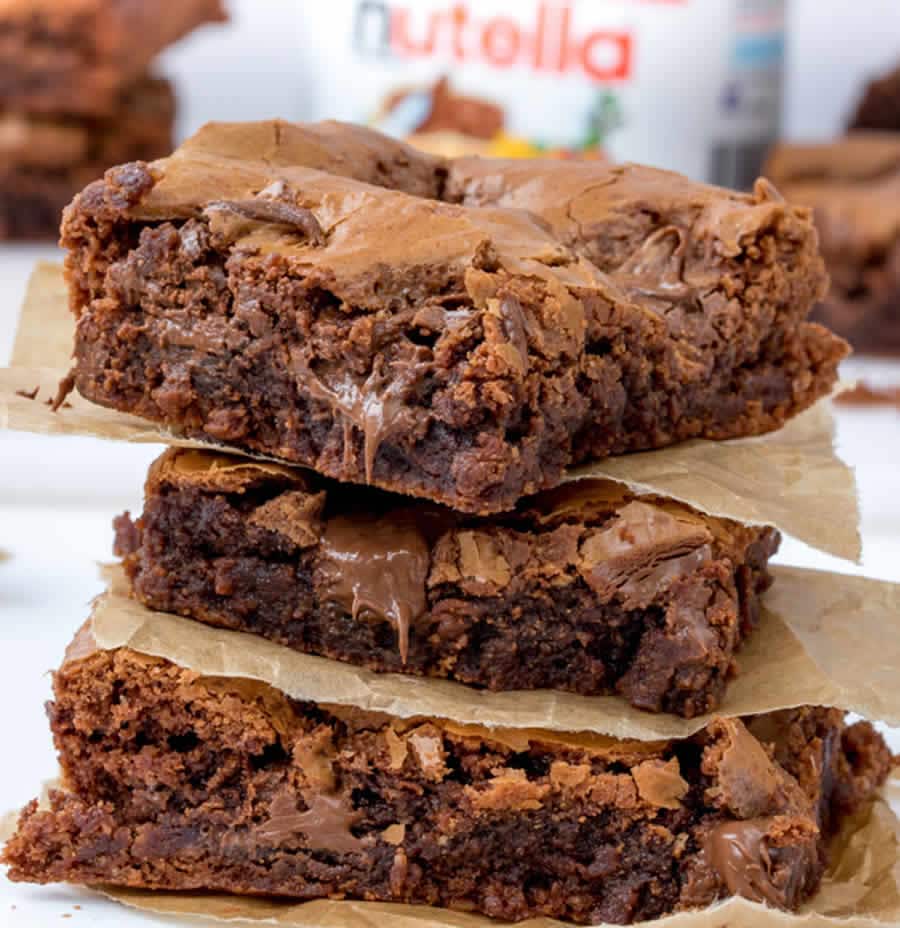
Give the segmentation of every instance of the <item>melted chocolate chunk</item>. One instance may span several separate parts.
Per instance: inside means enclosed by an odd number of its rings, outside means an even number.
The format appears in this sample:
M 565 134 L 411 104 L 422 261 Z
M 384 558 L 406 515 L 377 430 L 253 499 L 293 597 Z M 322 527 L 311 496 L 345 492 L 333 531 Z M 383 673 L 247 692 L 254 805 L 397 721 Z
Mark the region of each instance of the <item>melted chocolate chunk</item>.
M 286 226 L 299 230 L 316 245 L 324 245 L 325 235 L 314 213 L 309 209 L 287 201 L 260 196 L 252 199 L 213 201 L 206 206 L 206 212 L 213 213 L 220 211 L 232 212 L 245 219 L 255 222 L 267 223 Z
M 303 835 L 310 848 L 328 850 L 338 853 L 352 853 L 364 849 L 364 842 L 352 834 L 351 828 L 359 818 L 359 814 L 349 810 L 344 796 L 316 793 L 310 798 L 307 811 L 298 812 L 295 799 L 287 793 L 277 795 L 270 806 L 270 819 L 253 831 L 257 841 L 279 844 L 299 834 Z
M 327 379 L 317 375 L 302 361 L 294 365 L 311 397 L 325 403 L 363 433 L 366 482 L 372 483 L 376 457 L 383 442 L 408 421 L 409 415 L 405 400 L 407 381 L 424 377 L 424 369 L 414 361 L 406 368 L 407 377 L 388 374 L 388 366 L 383 357 L 378 357 L 371 373 L 363 382 L 348 371 Z M 345 459 L 350 453 L 349 440 L 345 429 Z
M 601 595 L 621 594 L 627 601 L 644 602 L 651 600 L 666 582 L 690 572 L 712 557 L 711 534 L 701 523 L 679 519 L 663 509 L 641 501 L 633 501 L 620 510 L 609 526 L 590 535 L 583 544 L 581 550 L 586 581 Z
M 778 869 L 767 840 L 773 820 L 765 819 L 726 822 L 714 828 L 707 839 L 705 849 L 709 863 L 718 872 L 731 894 L 741 896 L 754 902 L 765 903 L 781 909 L 787 909 L 813 865 L 816 852 L 814 844 L 809 844 L 807 865 Z
M 351 613 L 354 619 L 368 616 L 391 623 L 397 632 L 401 657 L 405 665 L 408 657 L 410 626 L 427 611 L 426 583 L 430 562 L 430 553 L 427 541 L 411 517 L 388 516 L 384 519 L 336 517 L 327 524 L 321 547 L 319 569 L 323 577 L 323 598 L 333 600 Z

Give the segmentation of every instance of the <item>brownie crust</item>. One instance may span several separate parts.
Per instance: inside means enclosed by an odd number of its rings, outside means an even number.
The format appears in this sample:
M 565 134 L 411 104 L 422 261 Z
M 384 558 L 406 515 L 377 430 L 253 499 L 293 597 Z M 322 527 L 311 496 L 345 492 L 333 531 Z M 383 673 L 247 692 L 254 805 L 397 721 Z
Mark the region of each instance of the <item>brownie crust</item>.
M 117 520 L 117 554 L 122 555 L 134 596 L 151 608 L 262 636 L 288 647 L 381 671 L 444 677 L 494 690 L 550 688 L 590 695 L 618 693 L 642 709 L 692 716 L 717 709 L 734 668 L 736 651 L 757 624 L 760 595 L 771 583 L 766 564 L 780 542 L 778 532 L 703 515 L 678 502 L 637 495 L 610 481 L 581 481 L 526 501 L 504 518 L 478 519 L 368 489 L 347 488 L 295 470 L 209 453 L 170 450 L 154 464 L 147 484 L 145 510 L 136 524 L 126 515 Z
M 138 0 L 5 0 L 0 9 L 0 99 L 5 110 L 54 117 L 62 113 L 92 118 L 110 117 L 117 111 L 122 92 L 143 74 L 161 51 L 204 23 L 226 20 L 221 0 Z
M 886 132 L 857 132 L 831 143 L 816 145 L 783 145 L 773 153 L 767 171 L 788 198 L 813 207 L 824 257 L 832 280 L 830 291 L 814 312 L 814 317 L 847 339 L 858 351 L 895 354 L 900 351 L 900 135 Z
M 126 165 L 85 190 L 67 213 L 62 232 L 77 328 L 75 384 L 93 402 L 141 415 L 199 438 L 297 463 L 344 482 L 368 483 L 482 515 L 511 509 L 521 497 L 558 483 L 566 466 L 616 453 L 656 448 L 694 437 L 723 439 L 774 430 L 830 390 L 846 345 L 803 317 L 823 292 L 825 277 L 809 216 L 788 206 L 763 183 L 752 196 L 732 194 L 649 169 L 592 167 L 602 177 L 573 197 L 599 219 L 589 228 L 595 254 L 610 252 L 600 268 L 543 215 L 501 205 L 458 205 L 425 198 L 449 195 L 449 165 L 363 130 L 265 123 L 245 126 L 211 125 L 162 163 Z M 345 175 L 359 174 L 380 186 L 298 165 L 330 158 Z M 382 159 L 358 156 L 378 143 L 385 147 Z
M 793 910 L 815 891 L 824 868 L 826 837 L 846 813 L 869 799 L 891 765 L 888 751 L 868 725 L 845 728 L 840 711 L 802 709 L 767 719 L 776 742 L 759 741 L 740 720 L 719 720 L 688 742 L 648 743 L 522 731 L 492 732 L 429 719 L 404 719 L 290 701 L 277 691 L 248 681 L 204 679 L 164 661 L 124 650 L 72 657 L 55 677 L 55 700 L 49 711 L 67 788 L 52 794 L 48 811 L 28 806 L 2 856 L 13 880 L 275 895 L 300 900 L 335 897 L 437 905 L 514 921 L 535 916 L 625 924 L 701 906 L 734 894 Z M 775 759 L 781 745 L 795 738 L 801 746 L 786 768 Z M 816 770 L 820 774 L 805 785 L 794 774 Z
M 0 239 L 58 239 L 63 210 L 84 186 L 102 175 L 110 166 L 135 159 L 160 158 L 172 150 L 175 113 L 174 91 L 167 80 L 146 75 L 121 94 L 115 114 L 104 119 L 57 115 L 52 117 L 27 116 L 10 112 L 0 117 Z

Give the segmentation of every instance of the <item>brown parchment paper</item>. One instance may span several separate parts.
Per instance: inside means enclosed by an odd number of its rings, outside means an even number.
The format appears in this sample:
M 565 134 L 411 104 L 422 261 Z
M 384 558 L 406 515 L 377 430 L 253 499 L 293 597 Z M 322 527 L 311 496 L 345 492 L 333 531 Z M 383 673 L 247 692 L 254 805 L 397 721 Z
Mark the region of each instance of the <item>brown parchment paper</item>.
M 569 478 L 602 477 L 625 483 L 638 492 L 651 492 L 679 499 L 705 512 L 752 524 L 773 525 L 813 547 L 843 558 L 859 560 L 861 552 L 858 502 L 853 471 L 836 456 L 830 402 L 824 401 L 768 436 L 724 442 L 692 441 L 662 450 L 614 458 L 572 471 Z M 10 369 L 0 370 L 0 425 L 17 430 L 49 434 L 85 434 L 107 439 L 242 451 L 183 438 L 171 431 L 135 417 L 97 406 L 72 393 L 65 408 L 54 414 L 46 403 L 56 395 L 58 383 L 69 368 L 74 321 L 66 306 L 66 294 L 59 266 L 41 263 L 31 279 L 22 311 Z M 37 388 L 36 399 L 26 398 Z
M 98 645 L 106 650 L 124 647 L 169 660 L 207 676 L 241 677 L 265 682 L 296 699 L 382 711 L 400 717 L 429 716 L 496 729 L 530 728 L 569 732 L 593 732 L 623 738 L 650 740 L 687 737 L 702 728 L 715 716 L 744 716 L 804 705 L 826 705 L 853 711 L 870 719 L 900 725 L 900 688 L 896 684 L 896 669 L 900 664 L 900 585 L 796 568 L 775 568 L 774 596 L 766 599 L 761 624 L 739 656 L 740 673 L 729 688 L 718 713 L 687 720 L 673 716 L 640 712 L 618 697 L 588 697 L 552 691 L 486 692 L 448 681 L 374 672 L 319 657 L 302 654 L 252 635 L 212 628 L 177 616 L 153 612 L 125 595 L 126 583 L 120 568 L 107 568 L 111 590 L 95 602 L 90 624 Z
M 17 328 L 10 362 L 12 366 L 45 367 L 67 369 L 73 348 L 74 318 L 68 307 L 68 293 L 61 265 L 42 261 L 35 266 L 28 283 L 26 293 Z
M 0 844 L 5 843 L 14 834 L 19 814 L 17 811 L 11 811 L 0 816 Z

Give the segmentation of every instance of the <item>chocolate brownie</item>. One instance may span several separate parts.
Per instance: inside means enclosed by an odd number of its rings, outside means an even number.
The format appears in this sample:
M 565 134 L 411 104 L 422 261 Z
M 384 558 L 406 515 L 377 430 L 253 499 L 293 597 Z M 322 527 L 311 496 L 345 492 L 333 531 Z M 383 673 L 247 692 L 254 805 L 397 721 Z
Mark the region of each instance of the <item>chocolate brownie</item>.
M 67 789 L 51 793 L 49 809 L 27 806 L 2 856 L 14 881 L 86 883 L 165 890 L 210 890 L 307 900 L 334 897 L 443 906 L 512 921 L 540 915 L 583 923 L 630 923 L 698 907 L 735 894 L 792 911 L 815 892 L 826 864 L 826 838 L 846 814 L 868 801 L 889 770 L 891 755 L 867 723 L 846 728 L 840 711 L 807 708 L 753 721 L 717 720 L 690 740 L 656 743 L 526 730 L 489 730 L 426 718 L 406 719 L 292 701 L 273 688 L 245 680 L 203 678 L 166 661 L 125 649 L 98 653 L 82 640 L 54 678 L 55 700 L 48 709 Z
M 866 87 L 850 122 L 850 130 L 878 130 L 900 132 L 900 64 L 894 70 L 872 81 Z
M 175 113 L 175 102 L 172 87 L 166 80 L 146 76 L 121 94 L 115 115 L 101 118 L 66 116 L 42 117 L 0 112 L 0 239 L 57 239 L 63 210 L 84 186 L 102 175 L 110 166 L 134 159 L 151 159 L 164 156 L 172 150 Z
M 311 130 L 277 123 L 208 126 L 166 161 L 122 166 L 85 190 L 67 213 L 63 229 L 73 307 L 78 315 L 74 383 L 87 399 L 158 421 L 189 435 L 305 465 L 344 482 L 366 482 L 483 515 L 509 509 L 523 496 L 557 483 L 568 465 L 621 452 L 662 447 L 692 437 L 721 439 L 770 431 L 830 390 L 846 345 L 803 317 L 823 291 L 825 277 L 808 214 L 788 206 L 763 184 L 750 196 L 732 194 L 649 169 L 592 167 L 607 180 L 588 189 L 609 256 L 597 267 L 555 232 L 545 219 L 519 209 L 452 205 L 421 196 L 421 170 L 432 170 L 435 193 L 446 197 L 446 163 L 385 140 L 381 186 L 304 167 Z M 338 171 L 373 180 L 370 156 L 352 158 L 353 140 L 339 124 L 316 129 L 317 159 L 325 143 L 344 153 Z
M 224 20 L 225 14 L 220 0 L 51 0 L 5 0 L 0 7 L 0 108 L 20 113 L 54 115 L 65 113 L 96 117 L 109 116 L 117 110 L 122 91 L 136 80 L 163 49 L 204 23 Z
M 716 709 L 733 670 L 735 651 L 757 623 L 759 595 L 771 584 L 765 564 L 778 546 L 778 532 L 706 516 L 671 500 L 636 496 L 620 485 L 601 481 L 579 481 L 527 501 L 505 518 L 479 519 L 369 489 L 344 487 L 292 469 L 209 453 L 171 450 L 153 464 L 147 485 L 144 515 L 135 523 L 126 515 L 117 520 L 117 553 L 123 556 L 135 596 L 149 607 L 260 635 L 292 648 L 379 670 L 444 677 L 497 690 L 552 688 L 590 695 L 617 692 L 640 708 L 692 716 Z
M 793 201 L 813 206 L 823 252 L 832 280 L 831 290 L 815 312 L 815 317 L 849 340 L 858 350 L 895 353 L 900 351 L 900 134 L 859 132 L 830 143 L 815 145 L 782 145 L 773 153 L 767 171 L 778 186 Z

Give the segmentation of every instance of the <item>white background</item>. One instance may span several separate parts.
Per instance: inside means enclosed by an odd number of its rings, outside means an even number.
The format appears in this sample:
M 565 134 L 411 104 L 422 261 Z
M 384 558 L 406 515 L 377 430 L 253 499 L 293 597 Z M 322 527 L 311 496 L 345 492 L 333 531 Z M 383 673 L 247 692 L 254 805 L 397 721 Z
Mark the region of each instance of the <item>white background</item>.
M 84 439 L 43 439 L 0 434 L 0 547 L 14 556 L 0 565 L 0 704 L 3 714 L 3 753 L 0 757 L 0 810 L 23 804 L 55 770 L 42 704 L 49 694 L 48 669 L 56 665 L 76 626 L 86 617 L 89 598 L 99 590 L 94 563 L 110 556 L 110 519 L 124 508 L 138 509 L 146 466 L 159 449 L 104 445 Z M 207 119 L 304 118 L 304 90 L 295 76 L 304 41 L 315 41 L 315 36 L 300 36 L 294 25 L 295 4 L 281 0 L 233 0 L 234 25 L 210 29 L 165 55 L 164 68 L 178 80 L 183 99 L 181 132 L 191 131 Z M 839 130 L 864 78 L 887 67 L 900 56 L 900 2 L 893 0 L 794 0 L 790 5 L 790 47 L 785 130 L 790 137 L 821 138 Z M 900 478 L 900 413 L 870 410 L 841 412 L 840 433 L 845 456 L 858 466 L 864 506 L 865 573 L 900 581 Z M 58 926 L 60 914 L 71 915 L 72 924 L 110 925 L 141 924 L 146 920 L 73 890 L 14 887 L 0 879 L 0 926 Z M 28 269 L 38 255 L 54 257 L 54 249 L 0 246 L 0 362 L 6 358 Z M 806 565 L 851 570 L 788 541 L 781 559 Z M 866 375 L 885 382 L 900 382 L 900 369 L 872 363 L 861 368 Z

